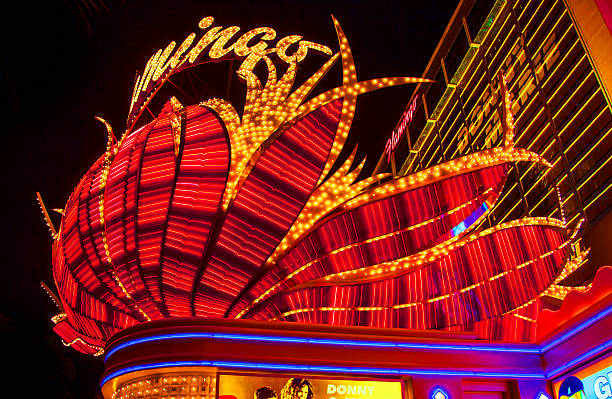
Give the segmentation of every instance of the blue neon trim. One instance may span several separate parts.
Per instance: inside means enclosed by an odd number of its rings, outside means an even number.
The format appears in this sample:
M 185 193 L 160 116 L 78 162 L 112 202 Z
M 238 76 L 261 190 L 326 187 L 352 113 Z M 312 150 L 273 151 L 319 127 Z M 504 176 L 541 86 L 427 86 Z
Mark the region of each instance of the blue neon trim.
M 462 222 L 453 228 L 452 227 L 451 235 L 454 237 L 466 230 L 466 228 L 465 221 L 462 221 Z
M 488 209 L 488 205 L 484 202 L 474 211 L 460 223 L 456 226 L 452 228 L 451 233 L 453 237 L 457 236 L 475 223 Z
M 494 346 L 458 345 L 407 343 L 383 341 L 366 341 L 331 339 L 296 337 L 269 336 L 255 335 L 236 334 L 216 333 L 175 333 L 173 334 L 165 334 L 154 336 L 138 338 L 118 345 L 107 352 L 105 356 L 105 361 L 114 353 L 124 348 L 143 343 L 164 340 L 199 338 L 254 341 L 285 343 L 313 344 L 363 347 L 386 348 L 417 349 L 448 350 L 481 351 L 500 352 L 533 353 L 540 353 L 540 348 L 529 348 Z
M 573 336 L 578 332 L 591 325 L 603 318 L 612 313 L 612 305 L 610 307 L 595 315 L 588 319 L 582 323 L 576 326 L 572 329 L 566 332 L 558 338 L 543 346 L 539 349 L 542 353 L 546 352 L 555 346 Z
M 164 362 L 127 367 L 114 372 L 105 377 L 101 383 L 101 387 L 111 379 L 121 375 L 136 371 L 167 367 L 201 366 L 208 367 L 220 367 L 244 369 L 269 370 L 287 370 L 307 372 L 330 372 L 357 374 L 416 375 L 435 375 L 503 378 L 526 378 L 549 379 L 557 376 L 595 355 L 612 347 L 612 338 L 610 340 L 585 353 L 572 361 L 546 374 L 489 372 L 478 372 L 454 370 L 424 369 L 396 369 L 360 367 L 350 367 L 289 364 L 236 362 L 226 361 L 184 361 Z M 186 334 L 174 334 L 178 335 L 188 335 Z
M 606 342 L 594 348 L 578 357 L 567 363 L 548 373 L 547 374 L 547 378 L 552 378 L 574 367 L 580 363 L 599 353 L 604 351 L 612 346 L 612 338 Z
M 397 369 L 354 367 L 326 366 L 310 365 L 288 364 L 262 363 L 232 362 L 230 361 L 176 361 L 172 362 L 163 362 L 127 367 L 114 372 L 106 376 L 102 381 L 100 386 L 102 386 L 111 379 L 132 372 L 157 368 L 170 367 L 200 366 L 211 367 L 221 367 L 243 369 L 272 370 L 286 370 L 308 372 L 333 372 L 355 374 L 411 375 L 436 375 L 482 377 L 507 378 L 547 378 L 544 374 L 519 373 L 481 372 L 426 369 Z

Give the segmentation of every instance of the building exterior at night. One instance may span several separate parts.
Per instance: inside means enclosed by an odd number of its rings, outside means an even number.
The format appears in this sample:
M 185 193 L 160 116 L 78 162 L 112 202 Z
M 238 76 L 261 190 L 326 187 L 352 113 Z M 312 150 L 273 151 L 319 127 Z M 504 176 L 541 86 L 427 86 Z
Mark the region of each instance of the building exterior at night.
M 106 151 L 88 170 L 69 197 L 56 231 L 41 205 L 53 235 L 53 273 L 58 314 L 53 316 L 54 330 L 68 346 L 86 354 L 104 357 L 105 369 L 100 385 L 105 398 L 331 399 L 606 398 L 612 395 L 609 331 L 612 326 L 612 268 L 602 267 L 587 286 L 567 287 L 561 283 L 584 265 L 590 252 L 580 244 L 581 220 L 589 221 L 594 208 L 558 208 L 558 214 L 542 215 L 503 213 L 516 191 L 512 178 L 524 173 L 515 165 L 527 164 L 536 176 L 560 173 L 562 160 L 550 156 L 548 147 L 529 148 L 525 141 L 524 108 L 517 108 L 516 82 L 526 69 L 480 76 L 479 86 L 493 87 L 483 107 L 492 109 L 482 127 L 498 116 L 499 127 L 495 141 L 488 132 L 482 145 L 468 140 L 465 147 L 434 160 L 409 157 L 399 177 L 381 173 L 357 181 L 364 164 L 354 165 L 355 151 L 342 164 L 334 166 L 346 141 L 359 94 L 399 84 L 428 83 L 433 94 L 441 79 L 393 77 L 359 81 L 347 37 L 334 18 L 339 51 L 294 35 L 278 38 L 272 27 L 240 32 L 240 28 L 215 26 L 213 17 L 206 17 L 181 44 L 173 42 L 151 57 L 135 85 L 125 133 L 117 140 L 110 125 L 100 118 L 109 133 Z M 228 101 L 213 98 L 191 105 L 172 95 L 157 109 L 151 110 L 165 83 L 185 70 L 229 58 L 243 62 L 237 72 L 247 86 L 244 110 L 240 114 Z M 493 2 L 488 10 L 461 19 L 463 32 L 481 26 L 467 47 L 472 57 L 503 29 L 496 28 L 510 2 Z M 309 93 L 337 61 L 342 67 L 342 85 L 310 98 Z M 294 88 L 299 63 L 311 61 L 313 52 L 324 58 L 318 70 Z M 425 127 L 439 124 L 418 103 L 408 109 L 416 124 L 421 111 L 426 112 Z M 462 79 L 451 81 L 439 96 L 451 100 Z M 461 2 L 450 25 L 472 6 Z M 254 71 L 257 64 L 268 71 L 264 82 Z M 441 70 L 469 69 L 472 64 L 465 62 Z M 557 298 L 560 305 L 552 309 L 543 299 Z M 523 191 L 539 185 L 518 180 Z M 559 184 L 562 199 L 566 195 L 563 177 Z M 605 117 L 610 108 L 594 108 Z
M 435 80 L 433 85 L 419 85 L 410 102 L 418 105 L 411 114 L 411 121 L 393 156 L 392 169 L 399 175 L 407 174 L 464 154 L 498 145 L 502 140 L 500 118 L 501 99 L 497 90 L 500 74 L 505 74 L 512 95 L 517 134 L 516 145 L 538 152 L 554 164 L 553 168 L 545 174 L 535 170 L 533 164 L 515 164 L 503 196 L 487 223 L 493 224 L 529 215 L 565 217 L 570 225 L 584 218 L 582 246 L 592 248 L 591 261 L 569 278 L 569 285 L 588 283 L 599 266 L 610 263 L 609 238 L 601 238 L 612 225 L 609 213 L 612 203 L 612 135 L 612 112 L 611 108 L 612 72 L 610 57 L 612 46 L 607 2 L 561 0 L 529 1 L 490 1 L 461 1 L 429 63 L 423 76 Z

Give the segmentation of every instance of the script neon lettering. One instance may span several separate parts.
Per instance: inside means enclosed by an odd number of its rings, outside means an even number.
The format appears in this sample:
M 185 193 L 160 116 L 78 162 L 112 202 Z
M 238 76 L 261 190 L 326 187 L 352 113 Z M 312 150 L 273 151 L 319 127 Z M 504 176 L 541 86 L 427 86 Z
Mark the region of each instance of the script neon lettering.
M 416 103 L 418 96 L 416 96 L 409 107 L 404 113 L 400 124 L 393 132 L 391 137 L 387 141 L 385 147 L 385 151 L 387 155 L 388 160 L 390 160 L 391 154 L 396 149 L 400 139 L 405 132 L 406 128 L 411 121 L 413 117 L 414 112 L 416 109 Z
M 156 87 L 155 83 L 163 79 L 173 71 L 177 71 L 186 64 L 195 64 L 201 57 L 205 49 L 210 47 L 208 54 L 209 59 L 213 60 L 228 56 L 232 53 L 236 56 L 244 59 L 239 68 L 239 72 L 252 72 L 256 65 L 263 60 L 269 68 L 272 62 L 268 55 L 275 52 L 279 59 L 289 64 L 302 62 L 310 50 L 332 55 L 331 49 L 326 46 L 303 40 L 301 35 L 289 35 L 279 40 L 276 47 L 270 48 L 270 41 L 276 39 L 276 31 L 268 27 L 256 28 L 244 33 L 231 45 L 226 45 L 240 32 L 240 27 L 236 26 L 225 28 L 217 26 L 213 28 L 214 17 L 206 17 L 201 20 L 198 25 L 204 32 L 196 42 L 196 33 L 189 34 L 179 47 L 175 51 L 176 42 L 171 42 L 164 51 L 160 50 L 151 57 L 148 61 L 143 75 L 138 78 L 132 98 L 132 106 L 144 98 L 151 88 L 149 83 L 154 82 L 152 87 Z M 297 48 L 293 54 L 287 54 L 288 48 L 297 42 Z

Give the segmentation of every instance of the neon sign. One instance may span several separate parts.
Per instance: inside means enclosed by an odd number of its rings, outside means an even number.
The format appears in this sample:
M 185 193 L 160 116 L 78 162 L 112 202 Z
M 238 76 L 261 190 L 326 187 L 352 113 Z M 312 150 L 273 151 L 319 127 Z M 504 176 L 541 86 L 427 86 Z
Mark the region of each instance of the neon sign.
M 240 76 L 246 77 L 253 73 L 255 66 L 261 62 L 265 62 L 269 70 L 274 67 L 269 55 L 274 54 L 281 60 L 288 64 L 299 63 L 303 61 L 310 49 L 332 56 L 332 52 L 329 47 L 309 41 L 303 40 L 301 35 L 289 35 L 277 41 L 275 47 L 269 48 L 269 42 L 276 38 L 276 31 L 268 27 L 261 27 L 253 29 L 244 33 L 231 45 L 226 44 L 239 33 L 241 27 L 233 26 L 225 28 L 218 26 L 213 27 L 214 18 L 210 16 L 200 20 L 198 27 L 205 32 L 196 40 L 196 33 L 189 34 L 175 51 L 176 42 L 172 41 L 164 50 L 160 49 L 149 59 L 142 74 L 137 78 L 132 97 L 128 123 L 133 123 L 146 102 L 151 98 L 150 94 L 162 85 L 165 80 L 175 72 L 204 62 L 233 56 L 243 60 L 237 72 Z M 289 47 L 297 43 L 297 48 L 292 54 L 288 54 Z M 207 47 L 209 60 L 204 59 L 202 55 Z
M 387 141 L 385 147 L 385 151 L 387 155 L 388 160 L 390 160 L 391 154 L 393 152 L 396 150 L 398 143 L 400 139 L 405 132 L 406 128 L 411 121 L 413 117 L 414 112 L 416 109 L 416 103 L 419 96 L 415 96 L 414 100 L 412 102 L 409 107 L 404 113 L 400 124 L 393 132 L 391 137 Z

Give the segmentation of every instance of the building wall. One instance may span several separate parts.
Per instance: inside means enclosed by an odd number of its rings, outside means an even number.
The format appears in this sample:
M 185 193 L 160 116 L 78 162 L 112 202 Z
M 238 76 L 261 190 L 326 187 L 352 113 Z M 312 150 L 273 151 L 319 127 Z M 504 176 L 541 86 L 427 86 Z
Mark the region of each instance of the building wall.
M 573 14 L 587 15 L 578 21 L 589 25 L 594 18 L 588 6 L 569 8 L 563 0 L 479 0 L 472 3 L 461 2 L 423 76 L 436 80 L 435 84 L 418 86 L 415 92 L 420 101 L 406 135 L 406 142 L 396 150 L 394 158 L 400 174 L 407 174 L 474 151 L 502 145 L 500 75 L 505 74 L 512 97 L 516 131 L 515 144 L 545 156 L 555 166 L 547 172 L 535 164 L 517 164 L 488 223 L 495 224 L 527 216 L 550 216 L 566 220 L 571 228 L 584 218 L 583 231 L 588 233 L 610 210 L 612 203 L 612 114 L 605 84 L 610 69 L 605 59 L 612 53 L 604 50 L 612 45 L 612 40 L 600 14 L 600 27 L 581 30 L 575 20 Z M 599 259 L 582 270 L 575 284 L 588 280 L 600 265 L 610 263 L 610 259 Z M 583 37 L 594 31 L 597 51 L 587 52 L 588 42 Z

